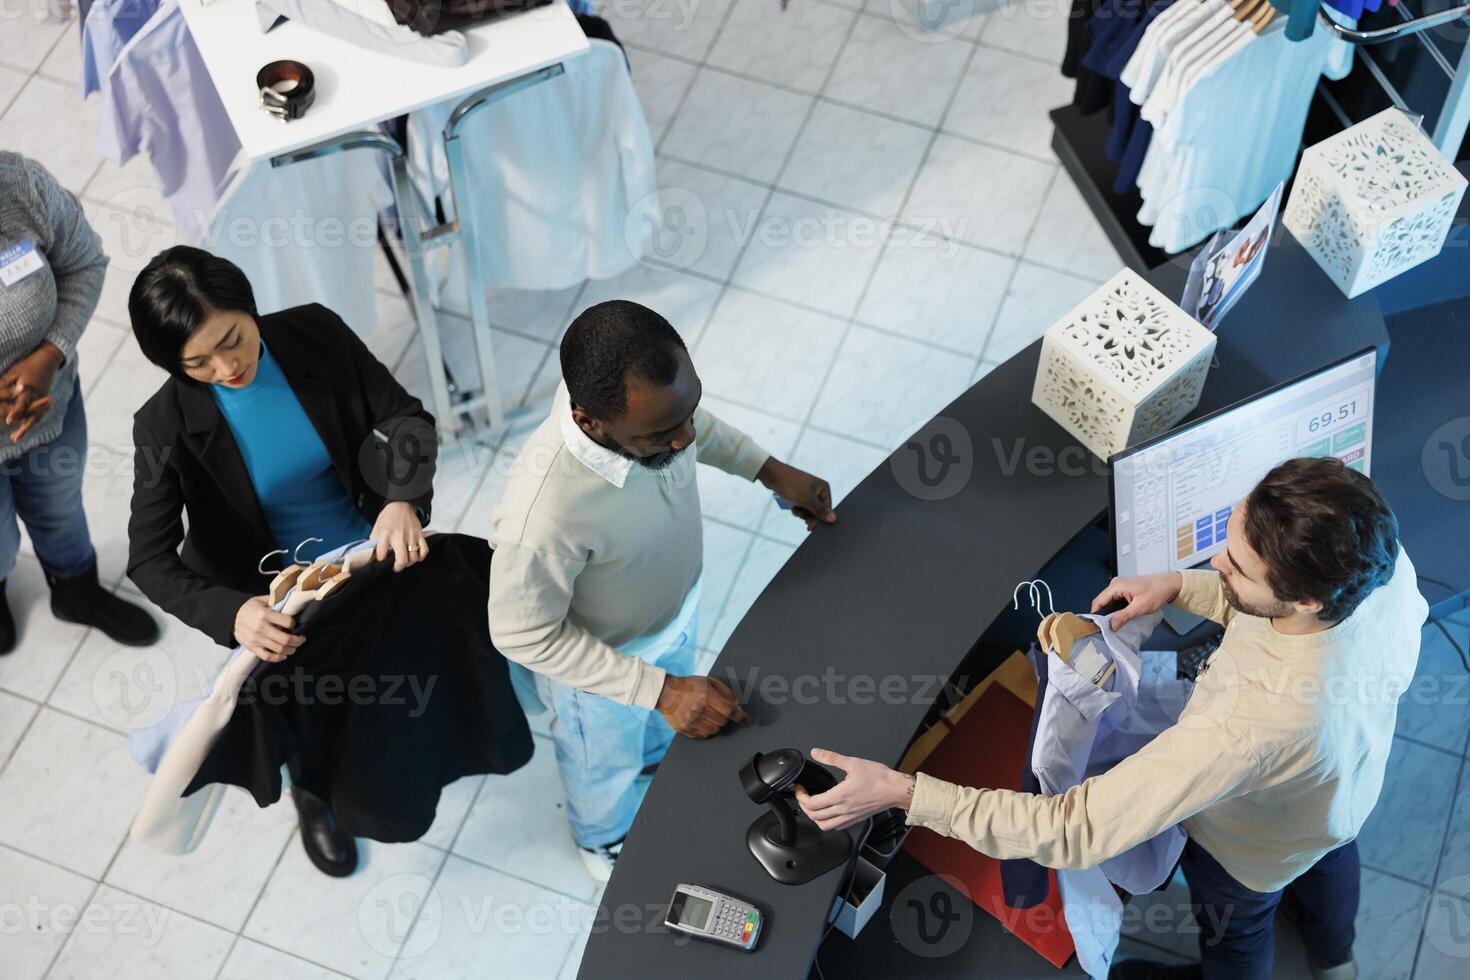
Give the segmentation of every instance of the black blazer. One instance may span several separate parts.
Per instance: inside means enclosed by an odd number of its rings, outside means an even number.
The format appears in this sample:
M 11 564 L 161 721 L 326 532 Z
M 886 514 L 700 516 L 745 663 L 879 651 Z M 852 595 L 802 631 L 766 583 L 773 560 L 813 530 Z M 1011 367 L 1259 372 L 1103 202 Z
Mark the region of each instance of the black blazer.
M 129 526 L 128 574 L 150 601 L 225 646 L 234 646 L 234 615 L 248 598 L 265 593 L 268 580 L 257 570 L 261 557 L 277 547 L 234 437 L 206 385 L 174 375 L 134 414 L 135 475 Z M 260 332 L 321 439 L 349 496 L 370 524 L 388 500 L 407 500 L 416 506 L 428 524 L 437 444 L 433 417 L 394 378 L 338 316 L 318 304 L 258 317 Z

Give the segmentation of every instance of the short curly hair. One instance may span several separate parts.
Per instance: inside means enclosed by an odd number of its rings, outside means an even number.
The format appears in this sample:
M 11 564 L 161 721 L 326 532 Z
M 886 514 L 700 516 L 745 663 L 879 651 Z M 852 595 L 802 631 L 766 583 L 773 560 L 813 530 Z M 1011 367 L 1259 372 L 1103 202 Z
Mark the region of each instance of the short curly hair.
M 1291 459 L 1272 469 L 1248 495 L 1245 502 L 1244 529 L 1246 540 L 1265 562 L 1267 584 L 1280 601 L 1320 601 L 1319 619 L 1333 624 L 1347 618 L 1370 593 L 1392 577 L 1399 549 L 1397 519 L 1369 478 L 1333 457 Z
M 571 401 L 595 418 L 609 423 L 621 419 L 627 411 L 627 379 L 631 376 L 658 387 L 673 384 L 680 364 L 675 351 L 687 349 L 682 339 L 666 319 L 653 310 L 632 301 L 617 300 L 598 303 L 576 316 L 560 344 L 560 362 Z

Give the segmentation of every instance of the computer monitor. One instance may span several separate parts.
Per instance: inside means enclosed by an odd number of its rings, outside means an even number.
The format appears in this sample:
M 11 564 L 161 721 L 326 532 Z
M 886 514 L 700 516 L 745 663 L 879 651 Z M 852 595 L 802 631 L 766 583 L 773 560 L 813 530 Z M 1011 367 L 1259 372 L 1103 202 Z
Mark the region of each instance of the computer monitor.
M 1110 458 L 1112 527 L 1117 574 L 1125 576 L 1180 570 L 1202 565 L 1225 547 L 1226 522 L 1233 509 L 1272 467 L 1290 458 L 1335 456 L 1367 475 L 1371 461 L 1372 419 L 1377 350 L 1369 348 L 1242 402 L 1210 414 L 1122 452 Z

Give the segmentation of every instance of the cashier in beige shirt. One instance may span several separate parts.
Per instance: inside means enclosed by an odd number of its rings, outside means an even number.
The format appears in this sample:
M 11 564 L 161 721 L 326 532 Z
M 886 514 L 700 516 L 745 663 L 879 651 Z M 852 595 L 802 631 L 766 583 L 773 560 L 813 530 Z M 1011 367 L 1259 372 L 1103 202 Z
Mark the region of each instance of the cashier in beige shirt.
M 1177 724 L 1109 771 L 1054 797 L 960 786 L 921 774 L 913 778 L 878 764 L 814 748 L 812 756 L 847 773 L 836 789 L 813 797 L 798 793 L 803 810 L 823 828 L 843 827 L 892 806 L 908 809 L 908 823 L 959 839 L 996 859 L 1029 858 L 1052 868 L 1087 869 L 1178 823 L 1189 835 L 1183 866 L 1201 927 L 1202 963 L 1179 968 L 1138 962 L 1115 964 L 1113 977 L 1270 978 L 1272 916 L 1284 890 L 1300 905 L 1299 924 L 1319 977 L 1356 977 L 1351 951 L 1358 892 L 1357 835 L 1378 800 L 1394 734 L 1397 703 L 1414 674 L 1427 607 L 1417 588 L 1414 567 L 1398 544 L 1396 519 L 1367 477 L 1331 458 L 1289 460 L 1268 473 L 1229 518 L 1226 549 L 1212 560 L 1212 569 L 1113 580 L 1094 601 L 1094 611 L 1121 599 L 1129 604 L 1112 618 L 1115 626 L 1170 603 L 1225 625 L 1224 640 L 1208 662 Z

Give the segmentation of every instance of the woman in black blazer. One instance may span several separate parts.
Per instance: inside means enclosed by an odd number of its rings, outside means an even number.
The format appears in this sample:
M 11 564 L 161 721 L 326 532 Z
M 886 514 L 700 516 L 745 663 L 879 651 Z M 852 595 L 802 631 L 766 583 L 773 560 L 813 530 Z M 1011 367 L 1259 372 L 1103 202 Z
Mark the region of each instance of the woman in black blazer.
M 316 304 L 259 317 L 249 282 L 236 265 L 198 249 L 180 245 L 158 254 L 138 276 L 128 301 L 133 330 L 144 355 L 172 375 L 134 416 L 135 476 L 129 531 L 129 577 L 159 607 L 225 646 L 241 645 L 267 661 L 289 657 L 303 638 L 290 633 L 292 619 L 268 606 L 260 560 L 279 548 L 294 552 L 308 534 L 324 539 L 300 546 L 301 560 L 361 538 L 377 539 L 377 558 L 392 556 L 400 571 L 429 553 L 422 529 L 429 519 L 437 444 L 434 420 L 334 313 Z M 356 842 L 338 829 L 326 802 L 293 786 L 308 856 L 326 874 L 347 875 L 356 865 Z

